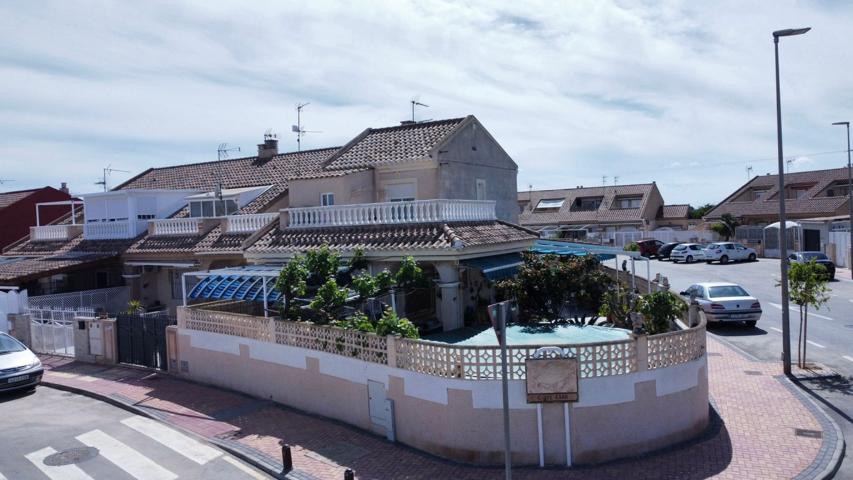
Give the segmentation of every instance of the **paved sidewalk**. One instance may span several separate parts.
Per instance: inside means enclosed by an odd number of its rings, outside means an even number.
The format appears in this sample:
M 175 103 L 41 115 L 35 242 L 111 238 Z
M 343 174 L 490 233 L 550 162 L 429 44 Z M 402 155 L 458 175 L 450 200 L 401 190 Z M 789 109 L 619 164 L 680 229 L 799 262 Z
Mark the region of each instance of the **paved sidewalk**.
M 447 462 L 343 424 L 233 392 L 189 382 L 176 377 L 128 367 L 108 367 L 79 363 L 62 357 L 43 357 L 46 384 L 88 392 L 190 431 L 252 458 L 255 462 L 276 472 L 280 467 L 280 440 L 292 445 L 294 470 L 287 477 L 295 479 L 342 479 L 345 468 L 351 468 L 360 479 L 430 479 L 441 478 L 468 479 L 503 478 L 502 469 L 474 467 Z M 697 479 L 701 478 L 746 479 L 823 478 L 836 467 L 844 443 L 837 426 L 817 406 L 781 375 L 780 364 L 755 361 L 710 337 L 708 343 L 710 388 L 714 407 L 712 425 L 703 437 L 684 445 L 644 457 L 593 467 L 570 469 L 519 468 L 513 472 L 516 479 L 596 479 L 619 478 L 646 479 Z

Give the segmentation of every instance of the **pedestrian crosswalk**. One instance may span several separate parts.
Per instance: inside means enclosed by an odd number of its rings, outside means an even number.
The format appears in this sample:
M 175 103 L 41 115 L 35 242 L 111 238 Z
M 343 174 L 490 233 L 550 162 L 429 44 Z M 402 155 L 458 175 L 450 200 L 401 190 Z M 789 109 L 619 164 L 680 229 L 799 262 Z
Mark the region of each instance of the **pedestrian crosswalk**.
M 75 436 L 71 439 L 48 440 L 49 445 L 24 455 L 23 466 L 14 470 L 0 471 L 0 480 L 24 478 L 58 480 L 97 480 L 101 478 L 114 478 L 122 471 L 130 478 L 150 480 L 175 480 L 179 478 L 203 478 L 213 470 L 223 478 L 263 478 L 258 473 L 216 449 L 163 424 L 147 418 L 136 416 L 122 419 L 119 425 L 103 426 Z M 97 455 L 90 459 L 77 461 L 63 461 L 70 450 L 87 448 L 97 450 Z M 217 460 L 219 464 L 207 465 Z M 0 470 L 5 470 L 6 466 L 0 465 Z M 65 448 L 59 453 L 57 448 Z M 68 448 L 72 442 L 74 447 Z

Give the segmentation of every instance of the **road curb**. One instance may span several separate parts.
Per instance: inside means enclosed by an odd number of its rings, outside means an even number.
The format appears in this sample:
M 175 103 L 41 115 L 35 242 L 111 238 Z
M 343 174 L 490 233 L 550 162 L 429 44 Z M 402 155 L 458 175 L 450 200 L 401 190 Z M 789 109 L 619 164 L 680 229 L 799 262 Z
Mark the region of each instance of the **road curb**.
M 233 456 L 239 458 L 276 479 L 287 479 L 288 475 L 282 475 L 281 466 L 272 465 L 263 453 L 242 444 L 240 449 L 236 449 L 220 439 L 208 438 L 175 424 L 165 421 L 157 416 L 153 415 L 145 409 L 127 403 L 115 398 L 78 387 L 50 381 L 43 378 L 39 385 L 46 387 L 77 394 L 98 400 L 129 412 L 164 424 L 196 439 L 215 446 Z

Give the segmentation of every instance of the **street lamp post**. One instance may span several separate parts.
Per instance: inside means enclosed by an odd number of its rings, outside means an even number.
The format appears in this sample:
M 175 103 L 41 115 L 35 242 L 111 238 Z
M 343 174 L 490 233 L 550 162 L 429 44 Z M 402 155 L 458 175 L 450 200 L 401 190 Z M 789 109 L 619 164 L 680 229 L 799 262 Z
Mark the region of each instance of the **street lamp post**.
M 784 165 L 782 135 L 779 64 L 779 51 L 778 46 L 780 37 L 788 36 L 801 35 L 808 32 L 811 28 L 802 28 L 798 29 L 786 29 L 773 32 L 775 56 L 776 106 L 777 120 L 778 173 L 780 229 L 779 238 L 780 257 L 782 308 L 783 371 L 787 375 L 791 375 L 790 325 L 789 308 L 789 297 L 787 271 L 787 222 L 785 208 Z
M 848 268 L 851 268 L 851 277 L 853 277 L 853 268 L 850 267 L 853 259 L 851 253 L 851 249 L 853 249 L 853 175 L 851 172 L 851 160 L 850 137 L 850 123 L 846 121 L 844 122 L 835 122 L 831 125 L 841 125 L 846 126 L 847 134 L 847 146 L 848 168 L 848 222 L 850 226 L 850 241 L 845 255 L 847 259 L 847 264 Z

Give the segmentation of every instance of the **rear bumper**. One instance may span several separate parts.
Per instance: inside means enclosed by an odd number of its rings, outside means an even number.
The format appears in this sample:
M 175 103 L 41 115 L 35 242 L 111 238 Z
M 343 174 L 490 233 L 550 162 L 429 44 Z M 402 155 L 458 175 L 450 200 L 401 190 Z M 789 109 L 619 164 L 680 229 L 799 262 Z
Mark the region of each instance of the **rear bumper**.
M 762 315 L 762 311 L 734 313 L 715 313 L 705 312 L 706 317 L 709 322 L 741 322 L 758 321 Z
M 39 367 L 38 369 L 31 370 L 24 372 L 0 377 L 0 392 L 12 391 L 22 389 L 32 388 L 38 385 L 41 381 L 43 374 L 43 368 Z M 20 377 L 26 377 L 12 382 L 8 380 L 18 378 Z

